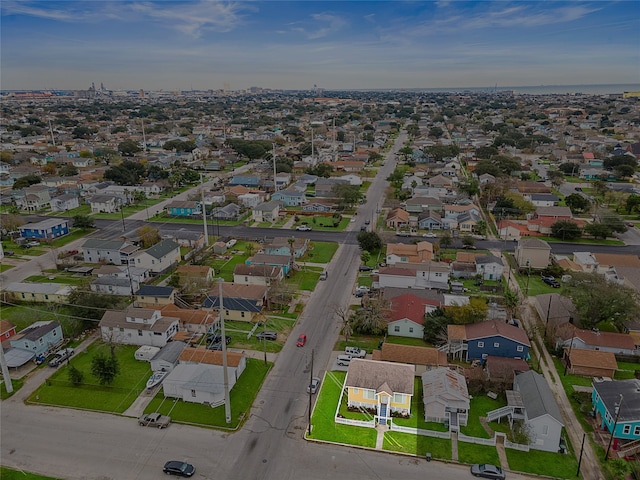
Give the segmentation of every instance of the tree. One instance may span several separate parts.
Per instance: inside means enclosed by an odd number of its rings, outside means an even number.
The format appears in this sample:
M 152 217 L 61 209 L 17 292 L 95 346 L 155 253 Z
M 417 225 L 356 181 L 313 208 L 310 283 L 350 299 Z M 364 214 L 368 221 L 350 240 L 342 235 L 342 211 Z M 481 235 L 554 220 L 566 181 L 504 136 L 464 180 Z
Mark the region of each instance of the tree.
M 548 176 L 553 186 L 557 187 L 561 185 L 564 181 L 564 175 L 565 174 L 560 171 L 554 170 L 549 170 L 548 172 Z
M 637 211 L 640 206 L 640 195 L 632 194 L 627 197 L 625 204 L 626 210 L 629 215 L 632 211 Z
M 371 258 L 371 255 L 369 251 L 364 250 L 361 254 L 361 259 L 364 264 L 368 263 Z
M 632 176 L 635 172 L 635 167 L 630 165 L 624 164 L 623 164 L 616 166 L 614 169 L 616 176 L 622 179 L 628 178 Z
M 478 181 L 474 178 L 470 178 L 470 179 L 459 182 L 458 186 L 458 190 L 465 193 L 471 197 L 472 197 L 480 193 L 480 189 Z
M 125 160 L 119 165 L 112 166 L 104 172 L 104 178 L 107 180 L 111 180 L 120 185 L 139 185 L 145 173 L 145 166 L 137 162 L 129 160 Z
M 571 209 L 572 213 L 588 211 L 590 207 L 590 201 L 583 196 L 577 193 L 573 193 L 565 197 L 565 202 L 567 206 Z
M 83 372 L 78 369 L 75 365 L 69 365 L 67 373 L 68 373 L 68 377 L 70 382 L 75 386 L 78 386 L 83 383 L 84 377 L 84 376 Z
M 486 221 L 482 220 L 480 220 L 476 223 L 475 230 L 476 232 L 481 235 L 486 235 L 488 227 Z
M 331 177 L 332 170 L 332 166 L 328 163 L 319 163 L 313 167 L 307 169 L 306 173 L 320 177 L 327 178 Z
M 384 156 L 377 152 L 370 152 L 369 155 L 368 159 L 368 163 L 374 163 L 379 161 L 384 160 Z
M 564 174 L 568 176 L 574 176 L 578 174 L 579 174 L 580 168 L 579 164 L 571 162 L 567 162 L 562 164 L 558 167 L 560 171 Z
M 611 321 L 619 331 L 623 331 L 624 323 L 637 317 L 640 312 L 638 305 L 638 291 L 608 280 L 600 274 L 587 274 L 574 272 L 571 279 L 567 285 L 568 294 L 572 299 L 578 313 L 579 323 L 582 328 L 589 329 L 596 327 L 602 322 L 607 323 Z
M 412 155 L 413 154 L 413 150 L 410 146 L 406 145 L 400 149 L 399 152 L 399 153 L 402 157 L 404 161 L 406 161 L 408 157 Z
M 375 232 L 362 231 L 357 234 L 357 240 L 361 249 L 365 251 L 371 252 L 382 249 L 383 243 L 379 235 Z
M 424 341 L 432 345 L 436 345 L 445 341 L 447 337 L 447 326 L 451 321 L 443 308 L 439 307 L 433 311 L 425 315 L 423 334 Z
M 440 127 L 436 126 L 434 126 L 429 129 L 429 136 L 435 138 L 439 138 L 444 134 L 444 130 Z
M 448 307 L 447 314 L 454 324 L 469 324 L 478 322 L 486 318 L 488 310 L 488 306 L 484 299 L 474 297 L 470 299 L 468 304 L 462 305 L 455 305 Z
M 336 316 L 340 319 L 341 331 L 345 338 L 345 342 L 348 342 L 351 335 L 352 335 L 353 331 L 351 323 L 351 315 L 352 311 L 349 309 L 338 305 L 334 305 L 334 312 Z
M 35 184 L 41 183 L 42 180 L 40 176 L 33 174 L 29 174 L 27 175 L 16 179 L 12 187 L 13 190 L 19 190 Z
M 449 231 L 445 231 L 443 235 L 440 237 L 439 242 L 440 247 L 445 248 L 446 248 L 450 247 L 453 242 L 453 239 L 450 232 Z
M 22 217 L 18 215 L 9 213 L 10 214 L 0 214 L 0 225 L 3 232 L 4 233 L 15 231 L 21 226 L 26 223 Z
M 476 158 L 480 159 L 484 159 L 488 160 L 489 159 L 493 156 L 498 154 L 498 150 L 496 147 L 490 146 L 484 146 L 477 148 L 475 154 L 476 154 Z
M 94 219 L 87 215 L 78 214 L 72 217 L 73 225 L 75 228 L 84 229 L 90 229 L 95 227 Z
M 415 137 L 419 136 L 420 132 L 420 129 L 418 125 L 414 123 L 409 125 L 405 128 L 409 136 Z
M 131 139 L 128 139 L 118 144 L 118 150 L 122 155 L 127 156 L 132 156 L 137 153 L 143 150 L 139 143 Z
M 474 246 L 475 244 L 475 239 L 469 235 L 466 235 L 462 237 L 462 244 L 465 246 Z
M 57 167 L 55 163 L 51 162 L 47 162 L 42 168 L 42 173 L 50 175 L 55 175 L 57 171 Z
M 607 239 L 606 238 L 612 235 L 612 230 L 608 226 L 598 222 L 588 223 L 584 228 L 584 233 L 595 238 Z
M 100 385 L 108 385 L 112 384 L 120 369 L 117 358 L 113 355 L 105 355 L 101 353 L 97 353 L 91 360 L 91 373 L 98 381 Z
M 513 318 L 515 312 L 517 308 L 520 303 L 520 299 L 518 294 L 516 290 L 507 289 L 503 296 L 504 304 L 506 308 L 510 318 Z
M 619 216 L 609 212 L 599 215 L 601 223 L 605 225 L 610 228 L 613 232 L 620 233 L 625 233 L 628 229 L 623 219 Z
M 556 238 L 562 239 L 563 241 L 568 240 L 573 240 L 581 237 L 582 233 L 581 229 L 577 224 L 572 221 L 568 220 L 560 220 L 551 225 L 551 235 Z
M 351 185 L 346 183 L 338 183 L 333 186 L 332 192 L 340 201 L 343 205 L 347 206 L 351 206 L 359 202 L 362 198 L 362 193 L 359 187 L 355 185 Z
M 380 297 L 375 299 L 370 300 L 365 307 L 359 309 L 354 312 L 351 323 L 354 332 L 364 335 L 381 335 L 385 333 L 388 321 L 389 307 L 389 301 Z
M 74 176 L 78 174 L 78 168 L 71 164 L 68 164 L 61 167 L 58 172 L 59 175 L 64 177 L 69 176 Z
M 148 225 L 145 225 L 137 229 L 136 234 L 140 237 L 142 244 L 143 248 L 146 249 L 160 242 L 161 238 L 158 230 L 155 228 Z

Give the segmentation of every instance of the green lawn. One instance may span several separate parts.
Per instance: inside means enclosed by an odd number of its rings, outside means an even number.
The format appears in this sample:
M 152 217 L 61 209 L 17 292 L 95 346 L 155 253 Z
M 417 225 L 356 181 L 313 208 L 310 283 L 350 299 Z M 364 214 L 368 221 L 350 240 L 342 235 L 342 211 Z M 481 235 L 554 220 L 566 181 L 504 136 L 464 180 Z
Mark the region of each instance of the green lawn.
M 312 431 L 308 438 L 352 445 L 356 445 L 374 448 L 376 443 L 377 433 L 375 429 L 370 428 L 345 425 L 335 423 L 334 418 L 346 372 L 328 372 L 324 377 L 312 417 Z
M 470 464 L 481 463 L 486 463 L 496 465 L 500 465 L 499 456 L 496 447 L 488 445 L 481 445 L 458 441 L 458 460 L 462 463 Z
M 236 265 L 240 264 L 244 264 L 249 255 L 243 254 L 237 254 L 235 255 L 226 255 L 230 258 L 220 258 L 213 260 L 210 264 L 215 270 L 216 277 L 221 277 L 227 282 L 233 282 L 233 273 Z M 237 248 L 241 251 L 244 251 L 244 249 Z
M 384 436 L 383 448 L 387 450 L 414 454 L 419 456 L 424 457 L 426 453 L 430 453 L 434 459 L 450 460 L 452 457 L 452 441 L 449 439 L 444 439 L 391 431 L 387 431 Z
M 145 413 L 156 412 L 171 416 L 173 421 L 201 425 L 216 427 L 236 429 L 247 419 L 249 410 L 272 364 L 265 365 L 263 361 L 254 359 L 248 358 L 246 368 L 230 392 L 231 418 L 231 423 L 227 425 L 225 417 L 225 406 L 223 405 L 213 408 L 209 406 L 187 402 L 181 400 L 163 397 L 161 389 L 145 410 Z
M 423 339 L 419 338 L 402 337 L 398 336 L 391 335 L 387 336 L 385 341 L 388 343 L 405 345 L 412 346 L 429 347 L 430 345 L 426 343 Z
M 329 263 L 332 259 L 335 254 L 339 245 L 333 242 L 313 242 L 309 249 L 307 253 L 301 260 L 316 263 Z
M 5 467 L 0 467 L 0 478 L 3 480 L 59 480 L 59 479 L 52 477 L 45 476 L 27 472 L 20 470 L 15 470 Z
M 80 286 L 90 283 L 91 278 L 86 276 L 78 276 L 65 272 L 50 273 L 52 274 L 30 276 L 24 280 L 25 282 L 48 283 L 58 283 L 67 285 Z
M 246 338 L 249 332 L 254 326 L 253 322 L 225 321 L 225 333 L 232 338 L 231 347 L 241 349 L 263 351 L 266 344 L 266 351 L 276 353 L 280 351 L 294 325 L 295 321 L 287 319 L 271 317 L 267 317 L 264 330 L 275 331 L 282 334 L 280 339 L 276 341 L 261 341 L 256 339 L 255 334 L 263 331 L 263 327 L 258 327 L 250 338 Z
M 0 265 L 0 273 L 10 269 L 13 268 L 13 265 L 1 264 Z
M 69 234 L 62 237 L 57 238 L 51 242 L 51 246 L 58 248 L 63 246 L 87 235 L 94 231 L 94 229 L 76 229 L 72 228 Z
M 67 324 L 65 315 L 72 314 L 68 307 L 52 304 L 23 304 L 18 306 L 9 306 L 3 305 L 0 309 L 0 318 L 12 322 L 16 327 L 16 331 L 20 331 L 36 321 L 58 321 L 62 326 L 65 333 Z
M 509 466 L 512 470 L 555 478 L 566 479 L 575 478 L 577 469 L 577 459 L 572 455 L 539 451 L 532 449 L 528 452 L 520 451 L 507 448 L 506 451 Z
M 351 336 L 348 342 L 344 341 L 344 336 L 341 336 L 341 339 L 339 339 L 334 347 L 334 350 L 339 351 L 344 351 L 347 346 L 354 346 L 363 349 L 367 351 L 367 353 L 372 353 L 373 349 L 378 349 L 378 346 L 382 340 L 382 337 L 358 336 Z
M 11 394 L 7 393 L 5 381 L 0 382 L 0 399 L 4 400 L 10 397 L 22 387 L 25 381 L 25 378 L 21 378 L 19 379 L 12 379 L 12 383 L 13 391 Z M 1 479 L 5 477 L 0 476 Z
M 32 394 L 28 401 L 34 403 L 39 403 L 109 412 L 123 413 L 146 387 L 146 382 L 151 374 L 149 363 L 135 360 L 134 356 L 137 346 L 117 346 L 116 353 L 120 367 L 120 373 L 116 376 L 112 385 L 101 387 L 91 373 L 91 359 L 98 353 L 109 355 L 109 349 L 107 345 L 101 342 L 95 342 L 85 351 L 79 353 L 71 358 L 71 363 L 84 374 L 83 384 L 76 386 L 72 385 L 68 378 L 68 366 L 62 366 L 42 385 Z
M 495 400 L 483 395 L 477 395 L 472 398 L 470 402 L 470 414 L 468 420 L 468 424 L 459 428 L 464 435 L 480 438 L 491 438 L 491 435 L 484 429 L 479 420 L 479 417 L 485 417 L 488 412 L 507 405 L 506 401 L 501 395 Z
M 615 379 L 618 380 L 631 379 L 636 378 L 635 376 L 638 371 L 640 371 L 640 364 L 638 363 L 618 362 L 618 369 L 615 373 Z

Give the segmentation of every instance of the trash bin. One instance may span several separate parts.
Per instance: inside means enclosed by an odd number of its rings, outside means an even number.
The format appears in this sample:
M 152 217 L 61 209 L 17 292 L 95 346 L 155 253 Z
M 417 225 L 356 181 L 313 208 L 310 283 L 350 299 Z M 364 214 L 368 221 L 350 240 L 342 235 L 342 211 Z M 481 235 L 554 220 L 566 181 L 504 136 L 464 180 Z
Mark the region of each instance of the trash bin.
M 432 458 L 432 454 L 428 452 L 427 454 L 426 452 L 426 461 L 429 462 L 430 462 Z

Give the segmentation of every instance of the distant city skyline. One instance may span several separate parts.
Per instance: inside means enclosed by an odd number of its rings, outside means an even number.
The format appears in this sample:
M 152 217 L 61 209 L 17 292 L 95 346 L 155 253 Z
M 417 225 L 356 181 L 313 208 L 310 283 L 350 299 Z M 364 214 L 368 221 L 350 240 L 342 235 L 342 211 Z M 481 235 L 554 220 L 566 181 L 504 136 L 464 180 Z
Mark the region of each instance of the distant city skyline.
M 441 1 L 436 2 L 320 1 L 268 2 L 168 1 L 25 1 L 3 0 L 1 4 L 0 88 L 7 90 L 87 89 L 93 82 L 113 90 L 170 90 L 245 89 L 253 86 L 275 89 L 312 89 L 314 85 L 328 90 L 355 89 L 424 88 L 607 84 L 640 84 L 640 2 L 611 2 Z

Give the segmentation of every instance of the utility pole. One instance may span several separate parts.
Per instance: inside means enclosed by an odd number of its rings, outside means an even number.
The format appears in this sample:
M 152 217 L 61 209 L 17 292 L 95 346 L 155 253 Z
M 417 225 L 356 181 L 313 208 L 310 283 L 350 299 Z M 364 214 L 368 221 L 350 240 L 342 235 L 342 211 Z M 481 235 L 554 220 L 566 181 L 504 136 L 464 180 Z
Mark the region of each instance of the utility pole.
M 5 381 L 5 386 L 7 393 L 12 393 L 13 391 L 12 378 L 11 380 L 9 369 L 6 362 L 3 349 L 4 348 L 0 347 L 0 365 L 3 377 Z
M 274 193 L 277 192 L 277 187 L 276 174 L 277 176 L 276 169 L 276 161 L 275 144 L 272 144 L 272 150 L 273 170 L 274 192 Z
M 202 205 L 201 205 L 203 216 L 203 223 L 205 242 L 205 247 L 208 247 L 209 245 L 208 231 L 206 219 L 206 209 L 204 201 L 205 200 L 203 176 L 201 172 L 200 176 L 201 184 L 201 201 Z
M 312 397 L 313 395 L 310 389 L 309 391 L 309 395 L 308 418 L 308 434 L 311 435 L 311 423 L 312 403 Z M 311 386 L 313 381 L 313 371 L 314 355 L 314 351 L 312 348 L 311 353 L 311 362 L 310 375 L 309 386 Z
M 224 319 L 223 298 L 223 292 L 222 287 L 223 283 L 223 279 L 220 277 L 218 281 L 219 285 L 219 314 L 221 329 L 221 344 L 222 348 L 223 370 L 224 393 L 225 407 L 225 416 L 227 425 L 231 423 L 231 413 L 228 378 L 226 340 Z
M 623 399 L 623 395 L 621 394 L 620 393 L 620 398 L 618 403 L 616 407 L 616 413 L 613 427 L 611 433 L 611 437 L 609 441 L 607 449 L 605 454 L 604 461 L 607 461 L 608 459 L 610 448 L 612 444 L 614 437 L 616 428 L 620 413 L 622 403 Z
M 544 332 L 543 337 L 543 341 L 546 341 L 548 324 L 549 324 L 550 314 L 551 305 L 553 297 L 553 294 L 549 294 L 549 302 L 547 311 L 546 316 L 546 320 Z

